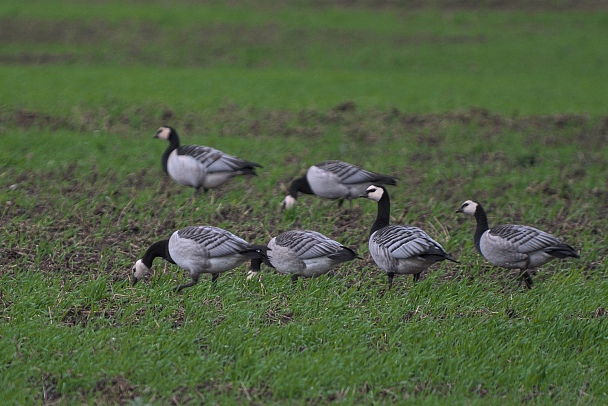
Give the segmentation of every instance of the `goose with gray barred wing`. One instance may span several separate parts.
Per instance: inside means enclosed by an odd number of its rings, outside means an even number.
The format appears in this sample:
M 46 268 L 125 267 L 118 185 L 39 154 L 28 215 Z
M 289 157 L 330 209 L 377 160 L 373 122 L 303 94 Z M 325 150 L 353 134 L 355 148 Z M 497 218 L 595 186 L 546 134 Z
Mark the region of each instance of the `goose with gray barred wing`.
M 171 263 L 176 264 L 190 274 L 192 281 L 177 288 L 178 292 L 183 289 L 195 285 L 203 273 L 212 273 L 212 282 L 216 281 L 220 273 L 233 269 L 248 260 L 260 259 L 267 262 L 266 255 L 268 246 L 251 244 L 224 229 L 210 226 L 189 226 L 174 232 L 169 239 L 159 241 L 150 246 L 142 258 L 137 261 L 133 268 L 132 285 L 150 272 L 154 258 L 160 257 Z
M 315 277 L 325 274 L 342 263 L 358 258 L 357 253 L 353 250 L 332 239 L 318 232 L 309 230 L 291 230 L 272 238 L 268 244 L 268 259 L 271 265 L 280 273 L 292 276 L 294 282 L 300 277 Z
M 467 200 L 456 211 L 475 217 L 477 225 L 474 235 L 474 241 L 475 247 L 480 254 L 493 265 L 509 269 L 520 269 L 520 280 L 524 282 L 527 288 L 532 288 L 532 279 L 528 271 L 543 265 L 556 258 L 579 257 L 578 253 L 570 246 L 564 243 L 556 237 L 550 234 L 532 227 L 523 225 L 507 224 L 489 228 L 486 212 L 478 202 Z
M 205 192 L 209 189 L 217 187 L 229 181 L 234 177 L 244 175 L 256 175 L 256 168 L 262 165 L 232 156 L 210 147 L 194 145 L 180 146 L 179 136 L 174 128 L 167 126 L 161 126 L 154 137 L 169 141 L 169 146 L 162 155 L 161 163 L 164 171 L 177 183 L 194 188 L 196 195 L 201 188 Z
M 342 161 L 334 160 L 330 160 L 311 166 L 307 171 L 306 175 L 293 181 L 290 186 L 288 196 L 283 200 L 282 209 L 290 209 L 295 206 L 299 193 L 310 194 L 329 199 L 339 199 L 339 208 L 345 199 L 351 200 L 357 198 L 370 184 L 391 185 L 396 185 L 397 178 L 368 171 L 357 166 Z
M 376 219 L 371 228 L 369 240 L 369 249 L 374 262 L 385 271 L 388 277 L 389 290 L 391 289 L 394 275 L 399 274 L 413 274 L 414 281 L 418 281 L 421 273 L 434 263 L 446 260 L 458 262 L 450 257 L 440 244 L 427 235 L 422 229 L 412 226 L 390 225 L 390 199 L 387 191 L 384 187 L 372 185 L 360 196 L 378 202 L 378 211 Z

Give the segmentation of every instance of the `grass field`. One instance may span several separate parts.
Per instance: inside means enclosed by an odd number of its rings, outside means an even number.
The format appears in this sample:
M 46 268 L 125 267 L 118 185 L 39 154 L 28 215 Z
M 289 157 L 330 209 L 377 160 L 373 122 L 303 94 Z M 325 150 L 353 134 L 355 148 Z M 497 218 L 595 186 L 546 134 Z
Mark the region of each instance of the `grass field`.
M 551 114 L 557 112 L 604 114 L 608 89 L 608 54 L 604 43 L 608 33 L 608 17 L 605 10 L 569 10 L 565 11 L 425 9 L 412 11 L 398 6 L 386 9 L 298 7 L 244 7 L 195 6 L 187 2 L 152 2 L 144 7 L 116 1 L 82 3 L 69 1 L 27 2 L 6 1 L 0 7 L 0 32 L 3 38 L 0 103 L 65 115 L 78 105 L 93 109 L 105 104 L 119 110 L 144 103 L 166 104 L 182 114 L 193 111 L 214 109 L 227 103 L 273 109 L 330 108 L 348 99 L 367 109 L 401 107 L 413 112 L 448 111 L 480 107 L 509 114 Z
M 606 257 L 608 201 L 608 79 L 608 10 L 590 3 L 547 3 L 533 9 L 469 8 L 466 3 L 442 2 L 406 10 L 398 4 L 341 7 L 253 2 L 226 7 L 220 4 L 92 2 L 1 3 L 0 8 L 0 234 L 0 399 L 7 404 L 441 404 L 608 404 L 608 261 Z M 292 284 L 289 278 L 266 270 L 260 280 L 245 281 L 246 266 L 222 274 L 214 287 L 208 278 L 177 295 L 172 290 L 188 278 L 179 268 L 157 259 L 152 277 L 132 288 L 127 281 L 132 266 L 150 244 L 189 224 L 221 226 L 248 240 L 263 243 L 284 230 L 299 228 L 315 229 L 357 250 L 362 257 L 325 276 Z M 309 166 L 326 159 L 339 159 L 399 177 L 398 187 L 391 188 L 393 222 L 421 226 L 461 263 L 433 266 L 416 285 L 410 277 L 396 277 L 393 291 L 386 292 L 386 276 L 370 259 L 366 239 L 377 207 L 365 199 L 339 210 L 335 202 L 301 196 L 293 213 L 278 210 L 290 181 Z M 488 209 L 491 225 L 510 222 L 530 224 L 555 234 L 581 251 L 580 260 L 555 261 L 538 270 L 532 290 L 517 288 L 516 273 L 490 267 L 475 251 L 472 241 L 474 221 L 453 213 L 465 199 L 478 199 Z M 159 160 L 166 143 L 151 138 L 160 124 L 176 126 L 184 142 L 211 146 L 264 165 L 257 178 L 239 179 L 192 202 L 192 192 L 164 178 Z

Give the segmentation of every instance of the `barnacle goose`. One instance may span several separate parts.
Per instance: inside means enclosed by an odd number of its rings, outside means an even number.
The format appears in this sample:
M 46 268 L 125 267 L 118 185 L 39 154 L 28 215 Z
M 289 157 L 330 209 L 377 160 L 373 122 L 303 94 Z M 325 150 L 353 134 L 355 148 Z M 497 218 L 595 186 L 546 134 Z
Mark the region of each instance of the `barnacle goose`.
M 280 234 L 269 241 L 267 257 L 270 263 L 279 273 L 293 276 L 291 281 L 296 282 L 299 277 L 315 277 L 325 274 L 340 264 L 358 258 L 357 253 L 353 250 L 333 240 L 318 232 L 309 230 L 292 230 Z M 252 274 L 256 271 L 252 265 Z M 248 276 L 249 280 L 253 275 Z
M 176 182 L 182 185 L 193 187 L 196 195 L 202 187 L 204 193 L 209 189 L 220 186 L 236 176 L 243 175 L 256 175 L 256 167 L 261 167 L 260 164 L 243 160 L 210 147 L 194 145 L 180 146 L 179 136 L 174 128 L 167 126 L 161 126 L 154 137 L 160 139 L 169 141 L 169 146 L 163 153 L 161 161 L 163 170 Z
M 202 273 L 212 273 L 212 283 L 217 279 L 220 273 L 233 269 L 248 260 L 260 259 L 265 260 L 267 246 L 251 244 L 229 232 L 220 228 L 209 226 L 190 226 L 176 231 L 167 239 L 156 242 L 149 247 L 143 257 L 136 262 L 133 268 L 133 273 L 131 282 L 133 286 L 140 279 L 149 273 L 154 259 L 160 257 L 171 263 L 176 264 L 191 274 L 192 282 L 177 287 L 177 292 L 185 288 L 195 285 Z
M 490 229 L 488 223 L 486 212 L 478 202 L 467 200 L 456 211 L 475 217 L 477 224 L 474 236 L 475 247 L 480 254 L 493 265 L 509 269 L 520 269 L 520 281 L 524 282 L 527 288 L 532 288 L 532 279 L 528 271 L 543 265 L 556 258 L 579 257 L 576 251 L 570 246 L 564 243 L 555 236 L 529 226 L 509 224 L 496 226 Z
M 371 185 L 360 197 L 368 198 L 378 203 L 378 211 L 376 219 L 371 228 L 369 239 L 369 249 L 372 257 L 376 264 L 386 272 L 388 277 L 389 290 L 392 288 L 394 274 L 413 274 L 414 281 L 418 281 L 421 273 L 428 267 L 436 262 L 447 260 L 454 262 L 459 262 L 449 256 L 442 246 L 431 238 L 421 229 L 413 226 L 389 225 L 390 215 L 390 199 L 387 190 L 382 186 Z
M 281 205 L 282 209 L 291 209 L 296 203 L 298 193 L 311 194 L 324 198 L 331 199 L 339 199 L 339 208 L 343 203 L 344 199 L 349 199 L 352 203 L 352 199 L 357 198 L 366 188 L 372 184 L 389 185 L 396 185 L 397 178 L 391 176 L 374 173 L 348 163 L 336 160 L 330 160 L 311 166 L 305 175 L 296 179 L 291 183 L 288 196 L 286 196 Z

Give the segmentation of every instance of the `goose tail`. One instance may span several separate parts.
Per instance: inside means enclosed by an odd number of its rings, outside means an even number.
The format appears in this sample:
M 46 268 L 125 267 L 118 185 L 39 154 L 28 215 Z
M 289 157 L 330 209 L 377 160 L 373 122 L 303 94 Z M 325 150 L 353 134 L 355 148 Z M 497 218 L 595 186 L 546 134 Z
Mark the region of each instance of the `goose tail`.
M 561 244 L 553 246 L 547 247 L 544 251 L 548 254 L 560 259 L 569 257 L 580 258 L 580 256 L 573 247 L 566 244 Z
M 352 260 L 356 258 L 360 258 L 355 251 L 345 246 L 342 246 L 340 251 L 335 253 L 328 256 L 329 259 L 339 262 L 346 262 Z

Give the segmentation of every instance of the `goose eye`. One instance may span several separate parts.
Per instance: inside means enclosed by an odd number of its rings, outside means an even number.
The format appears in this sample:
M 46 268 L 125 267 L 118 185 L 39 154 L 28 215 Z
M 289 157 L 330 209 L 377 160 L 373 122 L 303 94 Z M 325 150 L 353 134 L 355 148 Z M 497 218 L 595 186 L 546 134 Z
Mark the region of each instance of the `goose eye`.
M 469 204 L 470 203 L 465 203 L 461 206 L 463 207 L 467 207 Z

